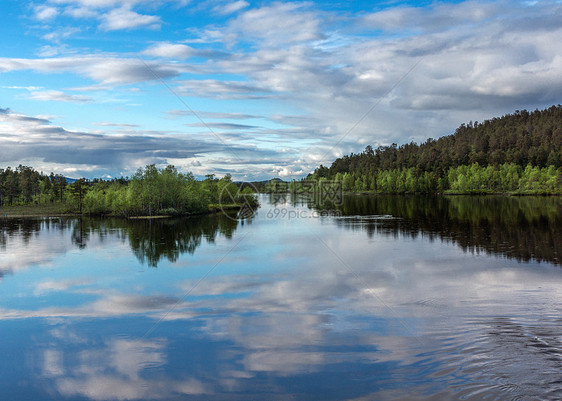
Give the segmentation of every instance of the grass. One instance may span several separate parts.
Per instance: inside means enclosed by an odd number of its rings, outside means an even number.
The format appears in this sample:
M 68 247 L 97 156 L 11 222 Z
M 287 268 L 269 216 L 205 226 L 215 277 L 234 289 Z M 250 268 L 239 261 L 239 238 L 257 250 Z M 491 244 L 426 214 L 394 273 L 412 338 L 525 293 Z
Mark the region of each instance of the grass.
M 79 213 L 70 211 L 68 205 L 59 203 L 55 203 L 51 204 L 29 205 L 0 206 L 0 218 L 43 217 L 66 216 L 79 216 Z M 209 206 L 209 213 L 216 213 L 229 210 L 239 210 L 243 205 L 239 204 L 226 204 L 221 206 L 220 204 L 213 204 Z M 158 218 L 162 218 L 173 217 L 168 215 L 155 215 L 151 216 L 129 216 L 129 218 L 139 219 Z
M 47 217 L 51 216 L 74 215 L 74 213 L 68 212 L 68 208 L 66 204 L 55 203 L 54 204 L 28 205 L 0 206 L 0 217 Z

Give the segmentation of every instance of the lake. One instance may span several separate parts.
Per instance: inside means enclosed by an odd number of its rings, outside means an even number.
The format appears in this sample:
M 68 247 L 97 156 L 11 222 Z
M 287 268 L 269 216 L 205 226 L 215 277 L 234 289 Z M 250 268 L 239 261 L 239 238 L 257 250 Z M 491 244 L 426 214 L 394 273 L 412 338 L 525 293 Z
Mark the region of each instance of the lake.
M 300 197 L 261 195 L 258 213 L 242 220 L 230 215 L 145 220 L 56 218 L 0 220 L 0 393 L 5 400 L 410 400 L 562 400 L 562 198 L 552 197 L 489 197 L 345 196 L 343 206 L 317 206 Z

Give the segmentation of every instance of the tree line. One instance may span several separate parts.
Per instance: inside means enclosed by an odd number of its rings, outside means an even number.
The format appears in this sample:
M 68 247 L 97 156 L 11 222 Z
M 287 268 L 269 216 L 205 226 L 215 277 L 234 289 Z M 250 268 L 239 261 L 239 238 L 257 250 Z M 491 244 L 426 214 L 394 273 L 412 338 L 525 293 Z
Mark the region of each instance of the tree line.
M 544 110 L 522 111 L 485 121 L 463 124 L 453 134 L 435 140 L 431 138 L 422 144 L 410 143 L 399 146 L 394 144 L 373 149 L 369 144 L 362 153 L 347 155 L 337 159 L 328 167 L 320 165 L 306 180 L 337 180 L 343 183 L 344 189 L 348 191 L 373 191 L 391 193 L 416 192 L 424 193 L 449 191 L 464 192 L 562 193 L 562 105 L 557 105 Z
M 67 197 L 68 184 L 66 178 L 60 174 L 56 174 L 45 175 L 27 166 L 20 165 L 13 170 L 10 166 L 5 169 L 0 169 L 0 206 L 30 204 L 34 203 L 63 202 Z
M 175 167 L 170 165 L 162 169 L 152 165 L 141 168 L 130 178 L 122 178 L 109 180 L 95 179 L 91 181 L 83 178 L 70 182 L 62 175 L 45 175 L 29 167 L 20 165 L 15 169 L 10 168 L 0 169 L 0 206 L 60 204 L 64 211 L 94 215 L 139 216 L 198 214 L 208 212 L 213 205 L 232 205 L 249 203 L 254 205 L 257 201 L 250 188 L 240 190 L 228 174 L 220 179 L 211 174 L 203 180 L 196 180 L 192 173 L 180 173 Z

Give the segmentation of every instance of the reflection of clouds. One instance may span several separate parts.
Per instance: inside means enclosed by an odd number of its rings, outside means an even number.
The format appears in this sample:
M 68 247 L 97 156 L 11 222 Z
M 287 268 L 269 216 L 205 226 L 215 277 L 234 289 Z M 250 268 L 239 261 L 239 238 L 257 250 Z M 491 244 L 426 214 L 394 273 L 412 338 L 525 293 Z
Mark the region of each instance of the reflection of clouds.
M 53 377 L 60 376 L 64 374 L 62 353 L 60 351 L 53 349 L 46 349 L 43 354 L 43 360 L 44 364 L 43 369 L 43 376 L 48 377 Z
M 78 287 L 88 285 L 92 283 L 92 280 L 82 279 L 70 279 L 68 280 L 59 280 L 61 281 L 48 280 L 37 283 L 35 287 L 35 294 L 40 295 L 49 292 L 55 292 L 66 291 L 74 287 Z
M 268 249 L 255 269 L 241 270 L 251 264 L 250 251 L 238 249 L 220 266 L 225 274 L 200 281 L 197 274 L 180 275 L 185 270 L 173 269 L 179 291 L 172 295 L 149 295 L 125 293 L 117 289 L 79 288 L 80 280 L 49 280 L 38 284 L 36 289 L 89 294 L 80 305 L 40 307 L 30 310 L 3 309 L 0 313 L 0 319 L 40 317 L 69 321 L 73 318 L 146 317 L 148 331 L 161 318 L 171 338 L 165 342 L 146 339 L 117 338 L 97 347 L 60 328 L 50 331 L 55 341 L 44 350 L 41 371 L 44 377 L 52 379 L 61 395 L 67 397 L 83 396 L 95 400 L 153 398 L 165 399 L 182 395 L 215 394 L 227 391 L 261 390 L 263 375 L 274 383 L 274 376 L 311 375 L 340 370 L 350 386 L 345 367 L 351 365 L 365 371 L 378 364 L 399 371 L 399 379 L 391 373 L 376 385 L 419 375 L 420 381 L 438 380 L 442 383 L 457 376 L 477 381 L 503 371 L 508 378 L 517 376 L 514 370 L 488 364 L 486 372 L 482 371 L 483 355 L 490 361 L 502 362 L 505 348 L 511 350 L 513 367 L 529 361 L 551 372 L 559 359 L 559 342 L 553 329 L 539 330 L 544 324 L 535 316 L 541 316 L 548 323 L 562 307 L 560 270 L 550 265 L 520 264 L 503 258 L 465 254 L 455 246 L 421 237 L 414 239 L 402 236 L 365 238 L 364 234 L 334 229 L 326 219 L 311 230 L 322 230 L 325 242 L 349 267 L 345 266 L 318 241 L 310 241 L 296 221 L 271 235 L 254 236 L 253 246 Z M 178 372 L 172 372 L 171 353 L 190 346 L 193 330 L 199 341 L 202 332 L 210 352 L 203 370 L 178 378 Z M 70 342 L 81 350 L 71 359 L 55 345 Z M 525 325 L 517 325 L 516 318 L 498 322 L 495 316 L 524 316 Z M 185 329 L 184 335 L 175 337 L 174 328 Z M 466 319 L 472 316 L 479 316 L 477 323 Z M 179 277 L 191 277 L 190 281 L 180 281 Z M 204 273 L 206 260 L 199 268 Z M 192 327 L 187 320 L 198 322 Z
M 110 346 L 112 357 L 112 366 L 116 371 L 125 376 L 138 379 L 140 369 L 145 368 L 162 365 L 165 361 L 164 353 L 161 351 L 162 345 L 157 343 L 138 340 L 126 340 L 122 339 L 113 341 Z
M 284 374 L 293 374 L 305 372 L 310 372 L 310 367 L 322 365 L 325 360 L 325 353 L 321 352 L 300 352 L 296 351 L 280 352 L 276 350 L 266 351 L 252 352 L 247 354 L 244 359 L 244 366 L 249 370 L 255 372 L 274 372 Z
M 77 235 L 85 235 L 82 241 L 87 242 L 88 248 L 92 250 L 105 248 L 104 238 L 108 233 L 100 231 L 99 235 L 90 235 L 89 231 L 80 232 L 80 227 L 75 224 L 78 220 L 68 220 L 55 218 L 33 219 L 11 220 L 0 222 L 0 278 L 6 274 L 13 274 L 27 269 L 32 266 L 51 267 L 58 256 L 64 255 L 76 248 L 75 240 Z M 112 239 L 114 246 L 122 242 L 116 234 Z M 36 289 L 43 292 L 47 290 L 61 290 L 65 288 L 50 288 Z M 59 282 L 53 285 L 61 285 Z
M 140 314 L 142 315 L 155 314 L 156 318 L 170 309 L 175 306 L 181 309 L 186 307 L 185 303 L 179 303 L 178 299 L 170 297 L 134 295 L 124 294 L 106 293 L 102 291 L 98 299 L 94 301 L 77 306 L 72 306 L 50 307 L 32 310 L 0 309 L 0 319 L 12 319 L 36 317 L 54 318 L 65 317 L 79 317 L 98 318 Z M 187 313 L 182 314 L 183 319 L 194 315 Z M 84 293 L 91 293 L 89 290 Z
M 130 380 L 118 377 L 107 375 L 92 375 L 79 379 L 65 378 L 57 382 L 57 388 L 61 395 L 68 397 L 73 396 L 81 396 L 96 400 L 122 400 L 145 399 L 167 399 L 171 394 L 178 395 L 198 395 L 206 393 L 205 388 L 199 381 L 193 379 L 189 379 L 183 382 L 169 382 L 158 380 Z
M 72 359 L 63 367 L 63 352 L 50 349 L 45 350 L 43 354 L 44 365 L 43 375 L 54 380 L 57 391 L 64 397 L 71 397 L 80 396 L 95 400 L 166 399 L 173 395 L 195 395 L 207 393 L 207 388 L 199 381 L 193 378 L 186 378 L 182 380 L 169 380 L 152 374 L 155 368 L 162 367 L 167 361 L 165 351 L 166 343 L 159 341 L 155 341 L 120 339 L 115 339 L 98 348 L 80 352 L 78 360 Z
M 347 356 L 350 361 L 379 362 L 397 361 L 410 366 L 423 359 L 414 349 L 439 350 L 444 337 L 457 337 L 459 348 L 469 347 L 474 336 L 487 338 L 485 333 L 471 331 L 464 327 L 464 317 L 476 314 L 484 316 L 491 314 L 529 314 L 529 310 L 543 311 L 545 299 L 552 305 L 562 306 L 562 295 L 559 291 L 562 281 L 559 271 L 551 266 L 524 265 L 493 257 L 473 257 L 439 242 L 430 244 L 423 240 L 408 241 L 409 253 L 397 254 L 387 241 L 368 244 L 370 251 L 365 251 L 365 241 L 359 241 L 356 236 L 332 238 L 328 245 L 348 263 L 353 273 L 327 253 L 314 248 L 314 243 L 293 241 L 290 256 L 314 253 L 314 265 L 306 263 L 285 274 L 259 280 L 250 276 L 223 277 L 200 283 L 196 291 L 199 296 L 215 296 L 204 300 L 209 309 L 221 310 L 223 314 L 206 319 L 205 330 L 211 335 L 230 340 L 243 349 L 243 365 L 248 372 L 274 372 L 281 374 L 315 371 L 335 362 L 333 350 L 318 351 L 315 347 L 343 346 L 347 342 L 372 350 L 354 351 Z M 434 339 L 425 335 L 439 326 L 444 332 Z M 437 351 L 432 356 L 439 359 L 443 356 Z M 371 326 L 373 319 L 378 320 L 378 327 Z M 242 294 L 236 298 L 223 295 Z M 190 288 L 192 284 L 187 282 L 183 288 Z M 453 361 L 448 368 L 454 370 L 455 365 Z M 302 351 L 312 346 L 315 351 Z
M 303 345 L 320 344 L 325 340 L 324 335 L 328 329 L 329 319 L 327 315 L 279 313 L 272 312 L 263 315 L 243 316 L 234 313 L 228 318 L 223 319 L 219 318 L 206 319 L 206 331 L 210 334 L 220 338 L 225 338 L 231 340 L 249 350 L 266 350 L 278 348 L 290 349 L 302 347 Z
M 28 244 L 22 237 L 12 237 L 6 250 L 0 250 L 2 256 L 0 260 L 0 276 L 6 274 L 12 274 L 15 272 L 24 270 L 33 265 L 48 265 L 54 260 L 57 255 L 63 254 L 74 247 L 70 241 L 61 241 L 59 237 L 49 239 L 42 235 L 39 235 Z

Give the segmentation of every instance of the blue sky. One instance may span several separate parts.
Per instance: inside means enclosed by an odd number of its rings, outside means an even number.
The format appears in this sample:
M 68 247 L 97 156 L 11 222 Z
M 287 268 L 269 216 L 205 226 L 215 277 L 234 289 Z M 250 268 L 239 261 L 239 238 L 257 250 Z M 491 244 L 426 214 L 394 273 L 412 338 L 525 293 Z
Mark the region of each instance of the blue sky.
M 562 4 L 553 1 L 377 2 L 282 2 L 158 0 L 53 0 L 26 2 L 7 0 L 0 7 L 0 21 L 3 36 L 0 55 L 0 168 L 22 164 L 72 177 L 107 177 L 129 175 L 144 164 L 171 165 L 198 175 L 232 173 L 235 179 L 298 178 L 344 154 L 362 151 L 367 144 L 375 146 L 424 140 L 450 134 L 463 122 L 486 119 L 525 108 L 536 109 L 562 102 Z

